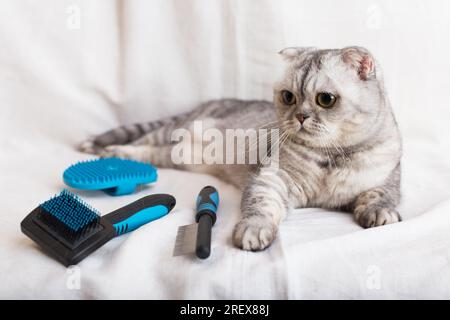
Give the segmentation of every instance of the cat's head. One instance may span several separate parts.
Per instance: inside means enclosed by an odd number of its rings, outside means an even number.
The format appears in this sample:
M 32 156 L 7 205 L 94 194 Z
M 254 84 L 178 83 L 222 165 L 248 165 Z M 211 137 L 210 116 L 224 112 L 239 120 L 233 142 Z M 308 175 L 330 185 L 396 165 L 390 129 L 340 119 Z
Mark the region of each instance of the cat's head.
M 282 80 L 275 85 L 274 92 L 274 101 L 282 128 L 292 136 L 313 147 L 325 147 L 333 144 L 338 144 L 342 147 L 355 145 L 364 141 L 371 134 L 371 129 L 385 108 L 385 100 L 380 70 L 371 54 L 366 49 L 359 47 L 348 47 L 343 49 L 321 50 L 310 48 L 287 48 L 279 52 L 289 64 Z

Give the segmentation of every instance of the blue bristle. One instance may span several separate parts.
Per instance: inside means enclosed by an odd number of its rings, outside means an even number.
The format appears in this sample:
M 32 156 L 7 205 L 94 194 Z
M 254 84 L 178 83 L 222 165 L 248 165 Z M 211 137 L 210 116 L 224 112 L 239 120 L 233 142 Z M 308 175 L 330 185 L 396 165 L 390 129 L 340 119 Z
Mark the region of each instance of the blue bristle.
M 128 186 L 151 183 L 157 180 L 157 173 L 156 168 L 149 164 L 136 161 L 114 158 L 105 158 L 88 161 L 80 162 L 67 168 L 63 175 L 63 180 L 68 186 L 79 189 L 96 190 L 107 190 L 111 191 L 112 188 L 118 188 L 123 190 L 127 189 L 130 194 L 134 189 Z M 127 188 L 122 187 L 127 185 Z
M 45 211 L 69 228 L 71 231 L 77 232 L 93 222 L 99 219 L 100 217 L 99 213 L 80 199 L 79 197 L 69 191 L 64 189 L 60 194 L 45 202 L 41 206 Z

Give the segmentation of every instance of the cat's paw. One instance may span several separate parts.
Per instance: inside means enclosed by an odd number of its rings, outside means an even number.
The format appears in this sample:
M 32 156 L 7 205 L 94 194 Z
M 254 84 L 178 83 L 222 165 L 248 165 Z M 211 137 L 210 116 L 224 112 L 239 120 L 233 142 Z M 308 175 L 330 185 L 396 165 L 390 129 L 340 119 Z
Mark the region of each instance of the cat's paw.
M 134 148 L 130 146 L 116 145 L 112 145 L 104 148 L 98 155 L 102 158 L 108 158 L 113 157 L 125 159 L 132 159 L 133 157 L 134 152 Z
M 245 218 L 238 223 L 236 225 L 233 232 L 233 241 L 234 245 L 244 250 L 258 251 L 263 250 L 271 244 L 275 238 L 277 230 L 277 226 L 272 222 L 268 219 L 263 217 L 257 216 Z
M 362 227 L 367 228 L 375 227 L 398 222 L 402 220 L 400 215 L 396 209 L 390 208 L 385 208 L 377 206 L 372 206 L 360 205 L 355 208 L 354 213 L 355 217 L 357 221 Z
M 107 158 L 114 157 L 123 159 L 127 159 L 146 162 L 149 161 L 149 154 L 150 148 L 144 146 L 122 145 L 113 145 L 105 147 L 100 153 L 99 156 L 102 158 Z
M 77 146 L 77 150 L 84 153 L 96 155 L 100 154 L 103 150 L 104 149 L 95 144 L 93 137 L 92 139 L 88 139 L 84 141 Z

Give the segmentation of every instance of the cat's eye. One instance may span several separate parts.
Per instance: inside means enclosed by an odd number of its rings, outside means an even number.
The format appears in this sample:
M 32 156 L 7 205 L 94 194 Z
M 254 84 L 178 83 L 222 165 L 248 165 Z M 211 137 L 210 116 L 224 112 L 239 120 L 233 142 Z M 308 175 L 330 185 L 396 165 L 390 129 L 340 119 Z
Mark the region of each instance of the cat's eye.
M 336 102 L 337 99 L 336 96 L 330 93 L 325 92 L 321 92 L 317 94 L 316 99 L 316 103 L 320 106 L 324 108 L 329 108 L 333 107 Z
M 281 93 L 282 101 L 284 104 L 289 106 L 294 104 L 296 103 L 296 99 L 295 95 L 291 92 L 287 90 L 283 90 Z

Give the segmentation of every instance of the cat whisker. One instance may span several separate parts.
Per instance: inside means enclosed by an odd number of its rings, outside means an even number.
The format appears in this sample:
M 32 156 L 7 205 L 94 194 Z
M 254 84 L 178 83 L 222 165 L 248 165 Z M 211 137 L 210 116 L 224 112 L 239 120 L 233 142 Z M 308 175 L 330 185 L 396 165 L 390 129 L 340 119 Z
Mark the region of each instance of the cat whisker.
M 337 165 L 332 153 L 330 149 L 331 146 L 324 135 L 323 129 L 322 131 L 321 129 L 318 136 L 321 143 L 324 147 L 325 152 L 328 159 L 331 167 L 333 167 L 337 168 Z
M 274 147 L 277 147 L 278 150 L 277 151 L 279 152 L 281 144 L 289 135 L 286 131 L 283 131 L 281 135 L 278 138 L 276 142 L 270 144 L 269 149 L 270 147 L 270 157 L 274 156 L 273 155 L 273 151 Z M 263 166 L 266 160 L 269 156 L 269 152 L 267 152 L 265 156 L 261 159 L 259 167 Z
M 248 148 L 249 151 L 253 151 L 259 147 L 260 141 L 261 139 L 265 139 L 267 141 L 268 136 L 270 138 L 272 137 L 268 134 L 271 134 L 270 130 L 265 130 L 267 131 L 263 131 L 263 135 L 261 137 L 259 131 L 257 132 L 257 136 L 256 140 L 251 143 Z M 290 121 L 286 121 L 282 122 L 279 121 L 275 122 L 279 124 L 279 126 L 274 126 L 269 129 L 277 129 L 280 131 L 279 132 L 283 133 L 290 124 Z M 260 129 L 268 129 L 266 128 L 260 127 Z
M 331 143 L 334 148 L 338 153 L 344 160 L 345 161 L 350 163 L 350 167 L 351 165 L 351 158 L 349 155 L 341 145 L 337 141 L 330 137 L 326 137 L 329 142 L 330 143 Z M 322 124 L 318 124 L 320 127 L 328 133 L 330 133 L 330 131 L 326 125 Z
M 268 128 L 276 127 L 281 124 L 282 125 L 284 121 L 282 120 L 278 120 L 270 122 L 269 122 L 265 124 L 258 127 L 257 129 L 261 129 Z

